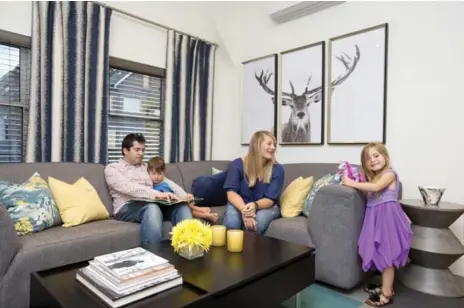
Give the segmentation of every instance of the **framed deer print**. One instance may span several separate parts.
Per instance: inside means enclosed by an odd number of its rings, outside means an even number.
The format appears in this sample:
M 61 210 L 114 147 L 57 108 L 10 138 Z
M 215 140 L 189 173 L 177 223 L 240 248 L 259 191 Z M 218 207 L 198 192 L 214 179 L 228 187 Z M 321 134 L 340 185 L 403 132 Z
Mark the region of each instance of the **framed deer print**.
M 241 145 L 248 145 L 252 136 L 256 131 L 263 130 L 267 130 L 272 132 L 276 136 L 276 127 L 275 123 L 276 119 L 275 93 L 277 93 L 277 54 L 270 55 L 247 61 L 243 63 L 242 90 L 242 130 Z
M 281 145 L 324 145 L 324 87 L 325 79 L 324 75 L 325 67 L 325 41 L 313 44 L 286 51 L 281 53 L 281 101 L 278 105 L 278 138 Z
M 329 48 L 328 79 L 330 83 L 328 87 L 328 144 L 364 144 L 372 142 L 386 143 L 386 96 L 387 78 L 388 24 L 384 24 L 330 39 Z

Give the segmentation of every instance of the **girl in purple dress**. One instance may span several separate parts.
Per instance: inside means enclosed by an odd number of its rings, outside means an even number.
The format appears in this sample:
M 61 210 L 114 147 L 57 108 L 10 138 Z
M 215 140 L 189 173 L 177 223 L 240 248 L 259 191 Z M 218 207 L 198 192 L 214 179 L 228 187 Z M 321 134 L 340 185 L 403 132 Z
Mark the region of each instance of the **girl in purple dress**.
M 362 260 L 362 266 L 364 271 L 376 269 L 382 273 L 382 284 L 376 291 L 374 287 L 367 290 L 371 294 L 366 303 L 371 306 L 378 307 L 393 303 L 393 286 L 395 270 L 406 265 L 411 245 L 413 234 L 410 222 L 398 201 L 400 184 L 397 173 L 391 168 L 389 156 L 384 144 L 370 143 L 363 148 L 361 155 L 362 168 L 367 181 L 363 183 L 355 182 L 347 177 L 343 178 L 342 184 L 367 193 L 367 202 L 364 222 L 358 242 L 359 254 Z

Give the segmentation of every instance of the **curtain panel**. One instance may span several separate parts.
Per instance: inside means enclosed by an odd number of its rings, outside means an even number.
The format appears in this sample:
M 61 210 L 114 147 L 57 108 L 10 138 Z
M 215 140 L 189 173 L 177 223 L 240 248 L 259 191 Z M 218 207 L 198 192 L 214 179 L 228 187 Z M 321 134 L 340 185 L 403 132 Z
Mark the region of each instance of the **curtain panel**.
M 33 3 L 31 93 L 26 158 L 27 162 L 82 162 L 107 163 L 107 133 L 109 54 L 109 33 L 112 10 L 90 2 L 50 2 L 38 1 Z
M 180 162 L 206 160 L 211 160 L 212 150 L 213 85 L 215 56 L 215 46 L 183 34 L 170 30 L 168 35 L 166 89 L 164 135 L 164 149 L 163 154 L 166 161 L 171 162 Z

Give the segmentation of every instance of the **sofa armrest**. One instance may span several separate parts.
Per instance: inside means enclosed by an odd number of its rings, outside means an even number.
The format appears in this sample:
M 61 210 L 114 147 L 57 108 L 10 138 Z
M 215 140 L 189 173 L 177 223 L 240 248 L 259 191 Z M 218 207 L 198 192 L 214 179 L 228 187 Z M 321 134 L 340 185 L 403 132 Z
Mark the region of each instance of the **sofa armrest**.
M 315 247 L 316 259 L 316 279 L 344 289 L 350 289 L 355 286 L 365 278 L 366 274 L 362 271 L 361 262 L 358 253 L 358 240 L 363 224 L 365 209 L 365 198 L 359 191 L 345 186 L 335 184 L 322 187 L 318 192 L 315 197 L 308 220 L 308 230 Z
M 0 232 L 1 236 L 0 241 L 0 287 L 3 277 L 7 271 L 13 259 L 20 248 L 19 238 L 14 227 L 14 225 L 7 210 L 3 204 L 0 204 Z

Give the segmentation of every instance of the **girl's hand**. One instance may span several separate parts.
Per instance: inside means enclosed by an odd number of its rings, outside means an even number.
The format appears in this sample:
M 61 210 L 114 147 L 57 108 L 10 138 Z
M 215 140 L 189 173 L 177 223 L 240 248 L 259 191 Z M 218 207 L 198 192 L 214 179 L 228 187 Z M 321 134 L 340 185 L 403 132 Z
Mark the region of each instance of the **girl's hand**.
M 356 182 L 348 177 L 344 176 L 342 180 L 342 184 L 349 187 L 353 187 L 354 188 Z
M 194 196 L 193 195 L 189 193 L 187 196 L 187 200 L 188 202 L 192 202 L 194 198 Z

